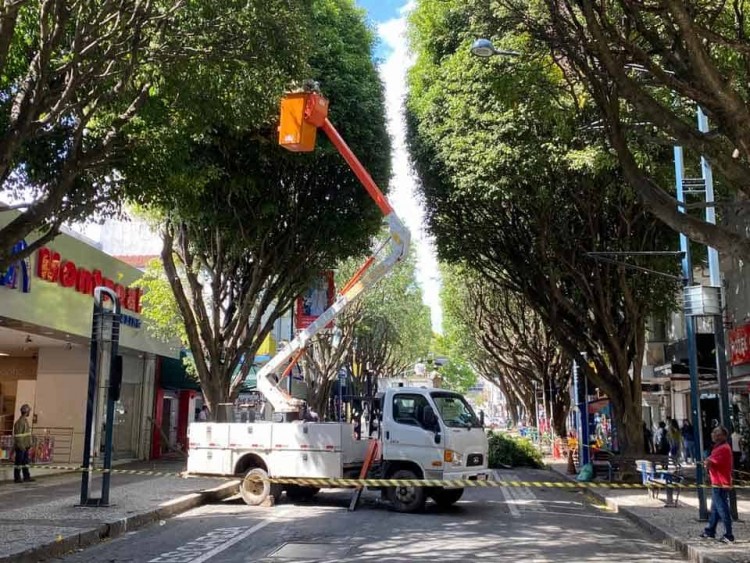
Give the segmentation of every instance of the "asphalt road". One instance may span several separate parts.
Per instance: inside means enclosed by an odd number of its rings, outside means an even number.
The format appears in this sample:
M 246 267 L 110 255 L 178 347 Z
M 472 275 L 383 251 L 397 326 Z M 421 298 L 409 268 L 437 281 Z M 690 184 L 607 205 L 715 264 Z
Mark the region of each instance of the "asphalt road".
M 675 562 L 684 560 L 667 547 L 651 540 L 624 518 L 591 505 L 585 494 L 571 489 L 501 487 L 467 490 L 462 500 L 451 509 L 441 511 L 431 502 L 423 514 L 397 514 L 379 501 L 379 493 L 366 492 L 358 511 L 347 512 L 351 491 L 322 491 L 313 501 L 294 503 L 283 499 L 273 508 L 248 507 L 237 499 L 199 508 L 164 522 L 57 560 L 61 562 L 144 563 L 222 563 L 385 562 L 408 561 L 564 562 L 607 561 L 638 562 Z M 506 480 L 543 481 L 555 479 L 550 472 L 529 470 L 498 471 L 499 478 Z

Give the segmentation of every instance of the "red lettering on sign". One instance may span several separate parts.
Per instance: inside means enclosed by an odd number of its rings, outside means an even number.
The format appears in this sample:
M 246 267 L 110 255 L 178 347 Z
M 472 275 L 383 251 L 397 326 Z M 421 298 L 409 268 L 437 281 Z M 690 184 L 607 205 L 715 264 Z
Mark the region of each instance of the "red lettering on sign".
M 79 268 L 77 278 L 76 291 L 80 293 L 91 295 L 93 294 L 94 283 L 93 282 L 93 276 L 91 272 L 83 268 Z
M 59 282 L 61 286 L 72 289 L 83 294 L 93 295 L 94 288 L 98 286 L 104 286 L 113 290 L 117 295 L 123 308 L 138 313 L 142 312 L 140 302 L 142 293 L 140 288 L 128 288 L 103 276 L 101 271 L 97 269 L 90 271 L 84 268 L 80 268 L 73 262 L 69 260 L 62 261 L 60 254 L 44 246 L 38 251 L 36 272 L 38 277 L 49 282 Z
M 60 270 L 60 282 L 62 286 L 68 288 L 75 287 L 77 279 L 77 269 L 75 263 L 68 261 L 63 261 Z
M 55 282 L 59 279 L 60 259 L 60 254 L 44 247 L 38 251 L 37 268 L 37 275 L 46 281 Z
M 729 340 L 731 355 L 731 365 L 735 366 L 750 363 L 750 324 L 746 324 L 729 331 Z
M 123 286 L 119 284 L 115 284 L 114 286 L 114 290 L 120 302 L 123 307 L 125 306 L 126 298 L 126 290 Z

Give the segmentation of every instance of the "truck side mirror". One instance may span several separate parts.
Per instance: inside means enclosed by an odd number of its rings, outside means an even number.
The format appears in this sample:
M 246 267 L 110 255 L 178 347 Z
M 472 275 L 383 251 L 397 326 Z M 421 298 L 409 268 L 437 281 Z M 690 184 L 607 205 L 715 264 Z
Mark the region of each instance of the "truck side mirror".
M 437 418 L 432 407 L 430 406 L 425 406 L 423 410 L 422 417 L 422 424 L 424 428 L 434 431 L 438 431 L 439 429 Z
M 483 410 L 480 410 L 480 418 L 479 416 L 480 421 L 480 425 L 483 429 L 485 425 L 485 414 Z

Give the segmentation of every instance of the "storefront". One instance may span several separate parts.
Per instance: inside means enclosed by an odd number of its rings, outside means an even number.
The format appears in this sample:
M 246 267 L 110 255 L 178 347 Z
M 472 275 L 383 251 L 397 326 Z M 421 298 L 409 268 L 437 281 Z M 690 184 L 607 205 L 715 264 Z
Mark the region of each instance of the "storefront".
M 155 375 L 160 357 L 175 357 L 179 349 L 148 337 L 141 320 L 141 292 L 136 283 L 142 274 L 136 269 L 106 254 L 75 236 L 63 234 L 24 261 L 16 264 L 0 278 L 0 422 L 0 433 L 7 436 L 22 404 L 31 404 L 34 433 L 40 443 L 54 443 L 49 459 L 58 463 L 79 462 L 82 455 L 93 301 L 92 294 L 94 286 L 103 285 L 112 288 L 120 298 L 123 310 L 120 338 L 120 353 L 123 358 L 123 383 L 120 399 L 117 403 L 114 436 L 115 456 L 121 458 L 148 458 L 152 433 Z M 106 388 L 107 381 L 100 381 L 99 388 Z M 104 423 L 98 420 L 97 429 L 101 429 Z

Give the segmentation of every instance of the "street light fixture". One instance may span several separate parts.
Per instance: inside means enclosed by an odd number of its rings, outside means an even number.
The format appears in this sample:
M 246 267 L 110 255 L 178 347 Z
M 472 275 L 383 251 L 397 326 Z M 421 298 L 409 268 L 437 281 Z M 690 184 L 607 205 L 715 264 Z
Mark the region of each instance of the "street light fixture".
M 521 56 L 520 52 L 498 49 L 496 48 L 491 40 L 484 38 L 480 38 L 473 42 L 471 49 L 471 53 L 477 57 L 486 58 L 494 56 L 513 56 L 511 57 Z

